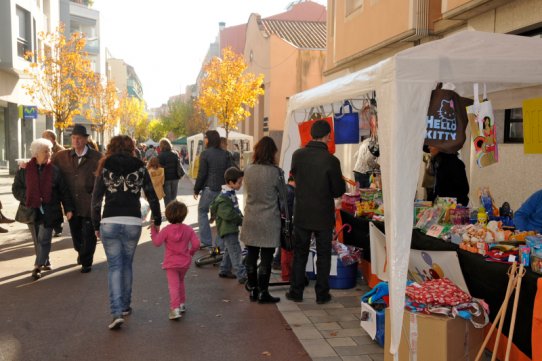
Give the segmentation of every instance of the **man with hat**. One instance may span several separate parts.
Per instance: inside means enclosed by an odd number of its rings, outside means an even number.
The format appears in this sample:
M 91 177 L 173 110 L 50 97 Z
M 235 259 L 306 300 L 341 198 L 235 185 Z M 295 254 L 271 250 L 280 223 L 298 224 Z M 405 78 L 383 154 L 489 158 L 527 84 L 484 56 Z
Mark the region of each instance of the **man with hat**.
M 311 129 L 312 140 L 303 148 L 295 151 L 292 157 L 291 172 L 296 183 L 294 211 L 294 257 L 290 288 L 286 295 L 287 299 L 297 302 L 302 302 L 305 283 L 305 269 L 308 257 L 311 238 L 313 233 L 316 241 L 317 259 L 317 278 L 315 287 L 317 304 L 323 304 L 329 302 L 331 298 L 328 279 L 331 265 L 331 246 L 333 229 L 335 224 L 335 213 L 334 198 L 340 197 L 346 190 L 345 183 L 342 176 L 340 161 L 334 156 L 328 152 L 327 143 L 330 137 L 331 128 L 329 123 L 324 120 L 318 120 L 313 125 Z
M 95 178 L 95 173 L 102 154 L 88 146 L 87 142 L 89 135 L 84 125 L 79 124 L 75 124 L 71 134 L 71 138 L 72 148 L 60 151 L 54 155 L 52 161 L 60 170 L 63 177 L 69 188 L 75 206 L 75 210 L 73 215 L 69 222 L 70 230 L 72 237 L 74 247 L 78 254 L 77 262 L 82 266 L 81 273 L 87 273 L 91 271 L 92 263 L 97 241 L 91 219 L 91 199 Z

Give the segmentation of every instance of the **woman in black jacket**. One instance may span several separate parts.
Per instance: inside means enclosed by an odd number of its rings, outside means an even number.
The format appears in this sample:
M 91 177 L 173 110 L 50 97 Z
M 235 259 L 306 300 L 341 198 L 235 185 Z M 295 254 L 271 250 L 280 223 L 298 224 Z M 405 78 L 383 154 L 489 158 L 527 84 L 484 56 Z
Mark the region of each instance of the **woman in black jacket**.
M 159 163 L 164 168 L 165 180 L 163 187 L 165 195 L 164 200 L 165 206 L 177 197 L 178 184 L 182 173 L 184 176 L 184 171 L 178 172 L 181 166 L 179 157 L 176 153 L 172 151 L 172 146 L 168 138 L 162 138 L 159 143 L 160 147 L 160 153 L 158 156 Z
M 61 203 L 68 220 L 71 219 L 74 208 L 68 186 L 64 181 L 58 168 L 50 162 L 53 144 L 48 139 L 40 138 L 32 142 L 30 148 L 32 158 L 25 166 L 17 171 L 12 188 L 12 192 L 15 198 L 27 207 L 33 209 L 34 218 L 28 225 L 34 244 L 36 255 L 32 277 L 35 281 L 40 278 L 42 270 L 50 270 L 49 255 L 51 248 L 51 241 L 54 228 L 60 226 L 63 222 Z
M 96 179 L 92 196 L 92 219 L 97 238 L 101 238 L 107 258 L 110 306 L 113 319 L 108 328 L 118 330 L 124 321 L 123 316 L 131 314 L 132 268 L 132 264 L 135 252 L 142 230 L 142 218 L 140 200 L 142 189 L 145 194 L 151 208 L 154 225 L 158 230 L 161 223 L 160 205 L 144 162 L 135 156 L 135 146 L 133 141 L 129 136 L 119 135 L 112 138 L 107 148 L 106 157 L 101 159 L 96 174 Z M 102 214 L 102 201 L 105 196 L 105 201 Z

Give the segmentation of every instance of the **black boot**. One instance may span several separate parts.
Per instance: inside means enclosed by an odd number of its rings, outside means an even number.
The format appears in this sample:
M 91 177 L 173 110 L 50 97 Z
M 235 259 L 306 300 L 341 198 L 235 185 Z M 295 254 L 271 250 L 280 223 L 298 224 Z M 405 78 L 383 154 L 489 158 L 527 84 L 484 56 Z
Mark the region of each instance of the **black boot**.
M 259 274 L 258 277 L 258 286 L 259 288 L 258 303 L 262 304 L 271 303 L 276 303 L 280 301 L 280 297 L 274 297 L 268 293 L 268 288 L 270 277 L 270 272 L 269 272 L 265 274 Z
M 259 292 L 258 285 L 257 273 L 257 269 L 248 267 L 246 268 L 247 272 L 247 284 L 250 294 L 249 299 L 254 302 L 258 300 L 258 296 Z

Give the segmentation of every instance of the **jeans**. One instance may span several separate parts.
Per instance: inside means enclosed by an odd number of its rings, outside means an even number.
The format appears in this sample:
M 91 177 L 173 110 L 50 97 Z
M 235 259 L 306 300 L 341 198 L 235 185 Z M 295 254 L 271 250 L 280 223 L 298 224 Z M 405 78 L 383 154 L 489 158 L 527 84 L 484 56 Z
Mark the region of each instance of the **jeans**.
M 106 224 L 101 224 L 100 229 L 101 238 L 107 258 L 110 306 L 113 317 L 121 317 L 122 311 L 129 308 L 131 303 L 132 281 L 132 264 L 135 252 L 141 233 L 142 227 L 137 225 L 114 224 L 110 223 Z
M 209 220 L 209 209 L 210 205 L 215 198 L 219 195 L 220 191 L 213 191 L 206 187 L 201 191 L 198 206 L 198 216 L 199 234 L 202 245 L 208 246 L 212 246 L 212 237 L 210 225 Z
M 45 227 L 43 223 L 29 223 L 28 226 L 31 233 L 32 238 L 34 245 L 36 256 L 35 262 L 34 266 L 43 266 L 49 264 L 49 253 L 50 255 L 53 228 Z
M 179 179 L 174 179 L 176 180 L 167 180 L 165 181 L 163 186 L 164 192 L 164 201 L 166 207 L 171 201 L 176 200 L 177 194 L 178 189 Z
M 170 309 L 174 309 L 185 303 L 186 299 L 185 290 L 185 283 L 184 281 L 188 268 L 170 268 L 166 269 L 166 273 L 168 281 L 168 285 L 170 297 Z
M 294 233 L 295 237 L 294 246 L 294 256 L 292 273 L 291 278 L 290 294 L 296 298 L 302 298 L 305 285 L 305 272 L 310 246 L 311 236 L 314 232 L 316 242 L 317 259 L 316 264 L 317 276 L 315 288 L 316 298 L 319 299 L 325 298 L 329 293 L 329 276 L 331 264 L 332 233 L 332 229 L 327 230 L 313 231 L 294 226 Z
M 239 240 L 239 233 L 232 233 L 221 237 L 224 244 L 224 250 L 223 259 L 220 265 L 220 273 L 228 273 L 232 268 L 236 275 L 238 280 L 246 278 L 246 271 L 245 267 L 242 262 L 242 252 Z
M 83 267 L 88 267 L 92 266 L 97 240 L 92 222 L 90 217 L 73 216 L 69 221 L 69 225 L 74 248 L 78 253 L 78 259 Z
M 369 188 L 371 183 L 370 181 L 371 173 L 361 173 L 354 171 L 354 175 L 355 181 L 359 184 L 360 188 Z

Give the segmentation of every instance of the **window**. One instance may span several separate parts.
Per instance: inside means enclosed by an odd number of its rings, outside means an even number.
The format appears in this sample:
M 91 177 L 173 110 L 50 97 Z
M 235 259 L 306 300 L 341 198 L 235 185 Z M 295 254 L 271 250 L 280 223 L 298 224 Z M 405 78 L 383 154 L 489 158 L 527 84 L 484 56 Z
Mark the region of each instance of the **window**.
M 362 9 L 364 4 L 364 0 L 346 0 L 345 3 L 345 16 L 348 16 L 355 11 L 359 9 Z
M 505 120 L 504 139 L 504 143 L 523 143 L 523 119 L 522 108 L 516 108 L 512 109 L 505 109 Z
M 31 51 L 32 48 L 31 45 L 30 13 L 17 5 L 16 10 L 16 15 L 18 24 L 17 45 L 17 53 L 19 57 L 23 57 L 27 51 Z

